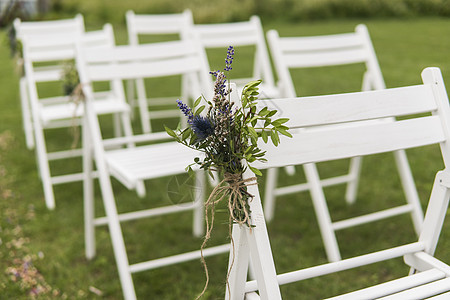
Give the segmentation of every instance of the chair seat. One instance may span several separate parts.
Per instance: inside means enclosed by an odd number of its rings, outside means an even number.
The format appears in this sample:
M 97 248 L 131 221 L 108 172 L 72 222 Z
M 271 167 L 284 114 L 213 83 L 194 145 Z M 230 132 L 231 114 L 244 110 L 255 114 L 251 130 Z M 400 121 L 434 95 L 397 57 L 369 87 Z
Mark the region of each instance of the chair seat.
M 108 165 L 110 173 L 130 189 L 135 187 L 138 181 L 154 178 L 166 176 L 186 173 L 185 167 L 194 162 L 194 158 L 200 154 L 198 151 L 189 148 L 176 142 L 169 142 L 167 143 L 155 144 L 124 149 L 113 150 L 106 152 L 106 161 Z
M 83 102 L 77 105 L 72 101 L 67 102 L 41 106 L 41 119 L 44 125 L 46 125 L 53 121 L 69 119 L 76 117 L 80 117 L 83 113 Z M 95 100 L 94 105 L 95 110 L 97 114 L 101 115 L 105 114 L 109 114 L 117 112 L 123 112 L 129 110 L 128 106 L 126 103 L 119 101 L 115 98 L 110 95 L 107 95 Z
M 390 300 L 397 299 L 401 300 L 406 299 L 423 299 L 437 295 L 447 291 L 450 287 L 450 280 L 443 271 L 436 269 L 432 269 L 412 275 L 404 277 L 364 289 L 327 299 L 330 300 L 348 300 L 379 299 Z

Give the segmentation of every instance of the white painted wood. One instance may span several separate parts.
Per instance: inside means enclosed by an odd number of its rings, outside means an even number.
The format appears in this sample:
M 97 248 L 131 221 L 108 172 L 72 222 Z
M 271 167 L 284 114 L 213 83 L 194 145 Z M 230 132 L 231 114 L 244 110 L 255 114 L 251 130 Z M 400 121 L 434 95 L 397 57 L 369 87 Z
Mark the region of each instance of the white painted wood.
M 114 37 L 111 25 L 106 24 L 102 30 L 89 33 L 84 32 L 83 16 L 79 15 L 72 19 L 56 21 L 22 22 L 17 19 L 14 23 L 18 38 L 22 41 L 25 74 L 21 81 L 20 90 L 24 125 L 28 148 L 34 148 L 34 142 L 39 143 L 36 147 L 37 158 L 40 175 L 44 188 L 44 194 L 48 208 L 54 208 L 53 185 L 82 180 L 81 174 L 70 174 L 59 176 L 52 176 L 48 160 L 70 158 L 81 152 L 67 151 L 55 153 L 49 153 L 44 145 L 45 141 L 44 131 L 51 128 L 58 128 L 76 126 L 80 125 L 78 118 L 82 113 L 82 107 L 76 108 L 67 96 L 44 98 L 38 93 L 38 84 L 49 82 L 61 82 L 63 69 L 61 65 L 61 60 L 73 60 L 75 56 L 75 45 L 78 41 L 87 47 L 100 48 L 104 49 L 114 44 Z M 127 106 L 102 96 L 102 100 L 95 104 L 100 114 L 107 114 L 128 110 Z M 45 66 L 39 64 L 44 62 Z
M 294 138 L 282 138 L 278 147 L 268 144 L 261 145 L 262 150 L 267 151 L 266 156 L 269 162 L 254 162 L 258 168 L 267 168 L 287 165 L 334 160 L 348 157 L 361 156 L 427 145 L 444 141 L 445 137 L 438 117 L 434 116 L 413 119 L 403 120 L 394 122 L 366 123 L 358 127 L 353 125 L 336 127 L 328 126 L 313 130 L 306 130 L 292 134 Z
M 194 35 L 197 35 L 202 44 L 205 49 L 215 49 L 219 48 L 223 49 L 225 56 L 228 46 L 238 47 L 241 46 L 252 46 L 255 48 L 253 70 L 251 78 L 238 78 L 233 75 L 233 80 L 237 85 L 240 92 L 244 85 L 251 80 L 256 80 L 261 79 L 262 83 L 260 86 L 260 98 L 271 98 L 281 96 L 273 78 L 270 60 L 264 37 L 264 33 L 259 16 L 252 16 L 249 21 L 212 24 L 197 24 L 193 27 Z
M 170 34 L 179 34 L 186 29 L 186 24 L 192 24 L 193 22 L 192 13 L 188 8 L 181 13 L 167 14 L 136 14 L 131 10 L 127 11 L 126 16 L 126 20 L 130 44 L 135 45 L 139 44 L 138 37 L 140 35 Z
M 348 158 L 369 153 L 376 153 L 431 144 L 439 144 L 446 169 L 437 173 L 423 224 L 417 242 L 403 245 L 338 261 L 277 275 L 275 280 L 272 273 L 255 268 L 255 280 L 245 282 L 245 293 L 259 292 L 262 299 L 265 295 L 264 287 L 269 285 L 276 286 L 334 273 L 375 263 L 380 263 L 393 258 L 404 257 L 405 263 L 413 268 L 411 274 L 419 273 L 373 287 L 345 295 L 338 299 L 370 299 L 387 296 L 381 299 L 423 299 L 441 294 L 446 295 L 450 288 L 450 266 L 434 257 L 433 255 L 447 210 L 450 196 L 450 174 L 448 170 L 448 144 L 450 137 L 449 106 L 440 71 L 436 68 L 427 68 L 422 74 L 424 85 L 432 88 L 433 92 L 421 94 L 424 102 L 434 101 L 436 105 L 429 107 L 431 115 L 425 117 L 412 114 L 409 119 L 398 121 L 393 119 L 388 122 L 343 122 L 339 126 L 333 125 L 321 126 L 313 130 L 297 130 L 291 140 L 291 151 L 283 144 L 288 144 L 287 140 L 283 140 L 279 148 L 278 156 L 267 152 L 268 166 L 282 167 L 290 164 L 294 164 L 315 163 L 336 158 L 332 152 L 337 151 L 339 158 Z M 263 264 L 270 270 L 275 270 L 273 260 L 267 262 L 267 254 L 270 249 L 269 238 L 264 236 L 259 240 L 242 239 L 239 247 L 248 252 L 253 265 Z M 256 186 L 251 192 L 256 196 L 251 203 L 256 209 L 256 214 L 250 216 L 257 226 L 251 230 L 266 228 L 265 220 L 261 217 L 259 193 Z M 388 216 L 413 209 L 411 203 L 401 207 L 380 212 L 367 218 L 376 218 L 384 214 Z M 378 101 L 366 102 L 366 110 L 377 109 Z M 241 291 L 243 282 L 232 281 L 236 286 L 230 289 Z M 311 97 L 311 105 L 317 99 L 316 105 L 322 105 L 322 97 Z M 306 170 L 307 177 L 316 174 L 313 168 Z M 369 93 L 361 92 L 348 97 L 358 95 L 364 99 Z M 236 267 L 246 270 L 246 260 Z M 383 97 L 391 91 L 396 94 L 397 90 L 388 89 L 383 93 Z M 245 299 L 239 292 L 234 299 Z M 361 223 L 362 219 L 356 218 L 350 222 Z M 337 227 L 347 227 L 345 220 Z M 310 140 L 302 138 L 311 135 L 316 136 Z M 290 100 L 276 99 L 272 101 L 281 102 Z M 270 299 L 278 299 L 276 292 Z M 365 132 L 367 136 L 365 141 L 361 132 Z M 311 142 L 315 148 L 308 148 Z M 280 159 L 280 157 L 289 157 L 290 159 Z M 348 133 L 340 135 L 339 131 Z M 344 114 L 341 119 L 347 119 Z M 405 130 L 411 132 L 410 136 Z M 358 143 L 353 144 L 357 139 Z
M 189 261 L 193 260 L 197 260 L 201 258 L 201 254 L 199 250 L 194 251 L 181 254 L 163 258 L 141 263 L 130 265 L 130 272 L 135 273 L 148 270 L 175 264 Z M 208 248 L 203 250 L 203 256 L 206 257 L 212 256 L 228 252 L 230 251 L 230 244 L 226 244 L 222 245 Z
M 393 294 L 413 287 L 431 282 L 440 279 L 445 278 L 445 274 L 437 269 L 431 269 L 431 270 L 398 279 L 354 292 L 331 298 L 327 300 L 366 300 L 375 299 L 387 295 Z
M 398 299 L 396 300 L 405 299 L 425 299 L 425 298 L 437 295 L 443 292 L 446 292 L 450 290 L 450 278 L 447 278 L 439 280 L 427 284 L 418 286 L 404 291 L 396 294 L 384 297 L 378 298 L 381 300 L 391 300 Z
M 106 217 L 96 218 L 90 214 L 91 219 L 87 222 L 93 226 L 108 225 L 111 235 L 115 257 L 125 299 L 136 299 L 132 277 L 133 273 L 200 258 L 199 251 L 191 252 L 129 265 L 121 228 L 121 222 L 151 217 L 162 217 L 167 214 L 192 211 L 194 216 L 193 227 L 193 234 L 200 237 L 203 233 L 204 208 L 203 204 L 205 179 L 203 171 L 197 171 L 193 200 L 186 203 L 170 205 L 146 210 L 118 213 L 111 181 L 112 176 L 127 188 L 136 190 L 141 197 L 145 195 L 143 180 L 186 174 L 186 168 L 200 153 L 173 141 L 161 143 L 159 142 L 169 139 L 167 133 L 150 133 L 134 137 L 131 132 L 125 132 L 125 136 L 103 141 L 97 114 L 94 107 L 96 102 L 92 88 L 95 82 L 104 80 L 111 81 L 115 94 L 124 100 L 125 96 L 122 81 L 131 78 L 150 78 L 161 75 L 161 70 L 182 74 L 186 72 L 196 73 L 188 76 L 192 94 L 198 95 L 211 93 L 210 79 L 206 67 L 198 57 L 202 55 L 202 49 L 198 47 L 198 52 L 182 51 L 187 43 L 179 42 L 117 47 L 110 50 L 108 55 L 100 56 L 100 49 L 77 48 L 77 64 L 84 93 L 86 97 L 83 116 L 88 120 L 90 141 L 86 144 L 93 147 L 95 164 L 99 174 L 99 181 L 106 213 Z M 204 250 L 205 255 L 214 255 L 229 251 L 229 244 Z M 155 49 L 164 50 L 167 46 L 169 57 L 162 59 L 160 54 L 154 60 Z M 87 204 L 91 195 L 86 191 Z M 131 122 L 126 113 L 124 121 Z M 89 188 L 91 183 L 87 182 L 84 187 Z M 88 253 L 95 253 L 92 248 Z M 88 175 L 93 173 L 86 171 Z M 151 189 L 148 193 L 153 194 Z
M 341 34 L 305 37 L 280 37 L 275 30 L 268 31 L 267 36 L 279 80 L 278 85 L 282 96 L 292 98 L 297 96 L 295 86 L 290 73 L 293 69 L 311 67 L 334 66 L 357 63 L 366 65 L 362 83 L 362 91 L 376 90 L 357 100 L 350 94 L 336 95 L 332 97 L 313 98 L 323 104 L 316 107 L 318 111 L 312 111 L 310 105 L 309 98 L 292 99 L 290 103 L 273 103 L 261 101 L 260 106 L 270 105 L 279 112 L 275 117 L 282 117 L 286 114 L 290 116 L 291 121 L 285 124 L 291 128 L 300 127 L 311 127 L 328 124 L 334 125 L 345 122 L 386 118 L 384 121 L 390 122 L 392 117 L 397 117 L 412 114 L 416 109 L 418 113 L 436 110 L 436 104 L 426 95 L 432 93 L 431 87 L 420 86 L 397 90 L 398 96 L 394 92 L 384 93 L 385 84 L 366 25 L 361 24 L 355 27 L 355 32 Z M 414 208 L 410 211 L 415 231 L 419 233 L 423 222 L 423 214 L 418 195 L 404 150 L 396 150 L 394 154 L 407 202 Z M 340 176 L 331 181 L 319 178 L 322 187 L 332 184 L 346 183 L 345 201 L 351 205 L 356 199 L 362 158 L 355 155 L 350 160 L 348 175 Z M 266 190 L 265 211 L 268 221 L 273 217 L 276 196 L 310 189 L 313 185 L 308 183 L 279 188 L 273 183 L 266 183 L 273 188 Z M 334 241 L 328 237 L 334 234 L 334 228 L 340 228 L 327 223 L 329 218 L 324 221 L 319 217 L 329 215 L 327 211 L 318 213 L 318 218 L 327 254 L 329 260 L 334 261 L 340 255 Z M 390 214 L 377 214 L 359 219 L 367 221 L 376 220 L 381 216 L 389 218 Z M 269 180 L 277 180 L 273 170 L 268 170 Z M 378 105 L 367 110 L 371 101 L 376 101 Z M 322 202 L 321 198 L 312 197 L 313 202 Z M 406 103 L 397 102 L 394 98 L 402 98 Z M 327 206 L 316 204 L 315 206 L 328 210 Z M 286 168 L 287 174 L 292 175 L 292 165 L 290 169 Z M 347 223 L 357 225 L 361 223 L 351 221 Z M 401 93 L 410 94 L 408 98 Z M 413 103 L 409 102 L 411 98 Z
M 282 285 L 316 277 L 347 270 L 354 268 L 395 258 L 400 257 L 406 254 L 424 250 L 424 243 L 416 242 L 372 253 L 345 259 L 338 261 L 290 272 L 277 275 L 278 284 Z M 258 290 L 256 281 L 249 281 L 246 284 L 245 292 L 250 292 Z
M 445 292 L 447 293 L 443 293 L 439 295 L 429 298 L 426 299 L 430 300 L 445 300 L 450 298 L 450 292 Z
M 405 203 L 405 205 L 392 208 L 384 210 L 369 214 L 347 219 L 342 221 L 337 221 L 333 222 L 332 226 L 335 231 L 371 222 L 399 215 L 401 214 L 410 213 L 413 209 L 411 205 Z
M 450 277 L 450 266 L 446 264 L 434 257 L 428 253 L 424 252 L 416 252 L 418 253 L 409 254 L 405 255 L 404 259 L 406 264 L 412 266 L 415 270 L 420 272 L 424 272 L 428 270 L 435 269 L 439 270 L 444 273 L 446 277 Z
M 192 12 L 187 9 L 183 13 L 165 14 L 136 14 L 131 10 L 127 12 L 126 16 L 129 44 L 133 46 L 140 44 L 139 40 L 142 35 L 151 35 L 172 34 L 177 36 L 180 41 L 189 40 L 188 33 L 191 29 L 193 22 Z M 127 98 L 132 107 L 138 106 L 141 119 L 141 126 L 144 133 L 152 132 L 152 128 L 151 124 L 152 120 L 167 118 L 180 118 L 180 114 L 177 108 L 165 113 L 154 114 L 149 112 L 160 105 L 165 105 L 178 99 L 184 99 L 186 102 L 190 96 L 190 86 L 186 74 L 183 74 L 181 81 L 181 94 L 168 98 L 166 102 L 159 104 L 150 93 L 147 93 L 143 80 L 139 78 L 128 80 Z M 164 59 L 171 56 L 182 56 L 188 53 L 196 53 L 198 50 L 188 45 L 183 48 L 176 46 L 172 48 L 164 46 L 160 49 L 157 44 L 147 49 L 144 47 L 139 47 L 144 53 L 144 58 L 148 58 L 149 51 L 152 51 L 153 60 Z M 186 119 L 181 117 L 180 121 L 186 126 Z M 137 51 L 135 55 L 140 55 Z M 154 105 L 150 109 L 149 105 Z M 161 54 L 163 56 L 157 57 Z
M 333 124 L 391 117 L 397 117 L 429 112 L 435 111 L 437 107 L 431 96 L 433 92 L 430 86 L 419 85 L 407 87 L 390 89 L 389 91 L 383 90 L 367 91 L 363 98 L 358 94 L 347 93 L 324 96 L 293 98 L 275 102 L 268 100 L 262 100 L 258 101 L 258 107 L 262 107 L 266 106 L 270 108 L 277 109 L 278 113 L 273 118 L 282 117 L 287 114 L 292 118 L 286 125 L 292 128 L 301 127 L 311 127 L 320 125 Z M 377 104 L 371 109 L 367 109 L 374 101 Z M 320 106 L 315 104 L 320 102 Z

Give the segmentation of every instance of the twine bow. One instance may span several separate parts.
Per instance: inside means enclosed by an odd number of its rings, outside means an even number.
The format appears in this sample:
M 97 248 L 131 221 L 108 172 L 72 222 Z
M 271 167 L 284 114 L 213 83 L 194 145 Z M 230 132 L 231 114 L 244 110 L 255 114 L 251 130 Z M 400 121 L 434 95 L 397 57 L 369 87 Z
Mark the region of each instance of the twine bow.
M 209 283 L 209 274 L 206 262 L 202 251 L 211 237 L 211 233 L 214 225 L 215 210 L 215 206 L 228 196 L 229 224 L 229 234 L 231 241 L 231 245 L 233 249 L 233 256 L 229 271 L 226 280 L 227 288 L 229 289 L 228 279 L 234 262 L 234 242 L 232 236 L 232 223 L 235 222 L 241 225 L 246 225 L 251 229 L 250 211 L 248 203 L 254 196 L 247 192 L 247 186 L 256 185 L 256 177 L 242 179 L 242 173 L 225 173 L 224 178 L 213 190 L 205 203 L 206 234 L 200 249 L 201 253 L 201 261 L 205 270 L 206 278 L 205 285 L 202 292 L 197 296 L 196 300 L 200 299 L 206 291 Z M 210 212 L 211 217 L 208 216 Z

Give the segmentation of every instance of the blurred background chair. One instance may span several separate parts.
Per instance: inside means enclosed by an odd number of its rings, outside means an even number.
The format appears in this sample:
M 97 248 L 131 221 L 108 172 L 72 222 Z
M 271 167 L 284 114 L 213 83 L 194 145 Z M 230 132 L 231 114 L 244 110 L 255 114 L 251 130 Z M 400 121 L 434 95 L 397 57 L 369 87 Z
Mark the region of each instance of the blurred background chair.
M 415 230 L 419 234 L 423 220 L 423 212 L 406 155 L 403 150 L 393 152 L 406 198 L 408 204 L 344 220 L 332 221 L 323 191 L 323 187 L 340 184 L 347 184 L 345 199 L 348 203 L 352 203 L 356 200 L 361 163 L 361 158 L 357 157 L 351 158 L 348 174 L 324 179 L 320 179 L 316 165 L 312 164 L 303 165 L 307 182 L 295 185 L 278 187 L 278 168 L 268 169 L 264 205 L 266 219 L 270 221 L 273 217 L 276 197 L 302 191 L 310 191 L 329 262 L 341 259 L 335 231 L 410 212 Z M 385 84 L 368 31 L 365 25 L 360 24 L 356 27 L 355 32 L 342 34 L 304 37 L 279 37 L 278 32 L 274 30 L 269 31 L 267 35 L 269 46 L 279 80 L 277 84 L 280 89 L 282 97 L 293 98 L 298 96 L 295 87 L 291 74 L 292 70 L 303 68 L 309 68 L 329 66 L 339 66 L 351 64 L 363 64 L 365 68 L 362 81 L 362 91 L 385 89 Z
M 142 181 L 186 173 L 186 167 L 194 162 L 198 152 L 176 142 L 164 131 L 107 140 L 103 138 L 95 111 L 91 85 L 98 81 L 112 80 L 120 96 L 125 98 L 122 82 L 126 80 L 142 79 L 165 76 L 184 75 L 188 81 L 189 97 L 197 98 L 201 94 L 210 97 L 212 84 L 203 50 L 198 43 L 188 40 L 136 45 L 118 46 L 107 51 L 92 49 L 79 49 L 77 62 L 83 89 L 86 95 L 84 145 L 84 165 L 85 179 L 84 184 L 86 240 L 86 256 L 91 259 L 95 254 L 95 226 L 108 225 L 121 283 L 125 299 L 136 299 L 132 277 L 133 273 L 200 258 L 200 250 L 134 264 L 129 263 L 120 222 L 150 217 L 163 216 L 167 214 L 193 210 L 193 232 L 196 237 L 204 233 L 203 222 L 204 216 L 203 205 L 205 172 L 196 170 L 195 195 L 189 201 L 143 210 L 119 213 L 116 204 L 116 199 L 111 180 L 112 176 L 129 189 L 139 189 L 138 184 Z M 98 172 L 102 199 L 107 217 L 96 218 L 94 213 L 93 168 L 93 159 Z M 204 257 L 229 251 L 229 244 L 209 248 L 203 251 Z M 108 150 L 104 147 L 114 145 L 128 145 L 128 147 Z M 148 197 L 153 195 L 152 190 L 148 189 Z
M 39 174 L 43 185 L 44 195 L 47 207 L 52 210 L 55 206 L 54 185 L 82 181 L 81 162 L 78 171 L 67 166 L 65 174 L 52 174 L 50 162 L 76 158 L 81 156 L 81 148 L 76 149 L 69 140 L 77 139 L 66 132 L 56 131 L 62 128 L 66 130 L 72 128 L 76 133 L 80 124 L 79 118 L 83 110 L 81 102 L 77 103 L 66 89 L 65 72 L 76 72 L 73 60 L 75 56 L 75 46 L 78 41 L 88 47 L 105 49 L 114 46 L 114 37 L 111 25 L 105 25 L 103 30 L 86 33 L 82 31 L 82 17 L 78 16 L 66 26 L 66 21 L 47 21 L 42 24 L 38 22 L 30 24 L 16 20 L 15 27 L 23 47 L 24 74 L 20 87 L 24 119 L 27 130 L 32 129 L 34 133 L 30 136 L 31 132 L 27 133 L 29 139 L 34 141 Z M 111 97 L 111 94 L 106 91 L 96 94 L 97 101 L 95 103 L 96 110 L 101 114 L 113 114 L 125 112 L 129 110 L 127 103 Z M 128 123 L 120 123 L 116 117 L 115 124 L 116 134 L 119 136 L 121 129 L 130 134 L 131 130 Z M 52 129 L 54 133 L 55 139 L 49 141 L 47 134 Z M 77 84 L 76 77 L 74 81 L 69 89 L 75 89 Z M 36 34 L 31 29 L 35 25 L 38 29 Z
M 79 14 L 74 17 L 75 18 L 55 21 L 33 21 L 22 22 L 19 18 L 15 19 L 13 24 L 16 37 L 18 41 L 28 37 L 39 36 L 43 37 L 48 34 L 52 35 L 55 34 L 66 34 L 75 37 L 75 39 L 81 37 L 85 30 L 83 16 Z M 25 134 L 27 147 L 30 149 L 34 148 L 33 128 L 27 89 L 25 77 L 20 78 L 20 90 L 23 126 Z M 48 71 L 49 67 L 47 65 L 43 71 Z M 59 65 L 56 69 L 60 69 Z M 39 72 L 37 68 L 35 72 Z
M 129 42 L 130 45 L 135 45 L 161 41 L 169 39 L 178 40 L 186 40 L 193 24 L 192 12 L 187 9 L 183 13 L 175 14 L 136 14 L 131 10 L 126 13 L 126 20 Z M 138 105 L 142 129 L 144 133 L 152 132 L 152 121 L 160 119 L 175 118 L 180 118 L 180 113 L 178 109 L 172 109 L 170 105 L 175 99 L 187 99 L 188 81 L 185 76 L 181 76 L 181 78 L 173 81 L 181 80 L 180 88 L 175 88 L 160 96 L 155 96 L 149 84 L 142 79 L 130 80 L 127 86 L 127 99 L 133 108 Z M 174 90 L 179 91 L 179 93 L 174 95 Z
M 291 129 L 300 128 L 316 128 L 314 129 L 293 131 L 293 139 L 283 137 L 278 147 L 261 143 L 262 150 L 266 150 L 267 163 L 255 163 L 254 167 L 263 168 L 316 163 L 333 160 L 395 151 L 412 148 L 423 150 L 425 145 L 439 144 L 445 169 L 436 174 L 423 225 L 416 241 L 406 242 L 378 251 L 338 261 L 276 275 L 276 272 L 264 217 L 258 218 L 263 215 L 258 185 L 248 186 L 248 192 L 256 197 L 249 203 L 253 228 L 234 224 L 233 233 L 234 244 L 239 246 L 230 252 L 229 277 L 230 288 L 227 292 L 226 298 L 235 299 L 282 299 L 279 286 L 286 284 L 377 263 L 387 269 L 387 261 L 396 258 L 403 258 L 410 275 L 337 297 L 331 299 L 382 299 L 422 299 L 437 296 L 431 299 L 446 299 L 450 293 L 450 266 L 435 258 L 434 254 L 448 207 L 450 192 L 450 173 L 447 169 L 450 162 L 449 134 L 450 114 L 449 102 L 440 70 L 436 68 L 427 68 L 422 72 L 423 84 L 391 89 L 335 95 L 272 100 L 261 100 L 259 105 L 282 108 L 283 113 L 278 115 L 291 119 L 287 124 Z M 246 283 L 247 269 L 249 258 L 253 267 L 256 279 Z M 403 119 L 387 122 L 383 120 L 397 116 Z M 243 179 L 255 176 L 248 170 Z M 381 122 L 371 122 L 377 119 Z
M 279 91 L 274 82 L 270 59 L 268 53 L 261 22 L 259 16 L 252 16 L 249 21 L 213 24 L 195 24 L 194 31 L 197 35 L 206 51 L 217 49 L 224 49 L 232 45 L 239 53 L 239 59 L 244 59 L 244 53 L 249 54 L 250 59 L 253 59 L 253 69 L 245 72 L 239 70 L 240 74 L 245 73 L 246 77 L 239 77 L 234 71 L 231 79 L 233 83 L 236 83 L 238 90 L 242 90 L 245 84 L 253 80 L 262 80 L 260 87 L 260 97 L 267 98 L 279 97 Z

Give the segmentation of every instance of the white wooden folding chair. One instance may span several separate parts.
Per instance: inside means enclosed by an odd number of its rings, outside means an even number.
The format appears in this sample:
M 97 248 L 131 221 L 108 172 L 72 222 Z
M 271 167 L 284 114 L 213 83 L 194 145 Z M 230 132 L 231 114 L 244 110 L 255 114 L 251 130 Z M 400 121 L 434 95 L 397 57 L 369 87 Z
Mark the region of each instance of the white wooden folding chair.
M 188 38 L 188 32 L 193 24 L 192 13 L 188 8 L 181 13 L 165 14 L 136 14 L 131 10 L 126 13 L 126 20 L 129 42 L 130 45 L 136 45 L 149 42 L 142 38 L 152 36 L 170 35 L 179 40 L 184 40 Z M 127 97 L 129 102 L 133 107 L 138 105 L 140 116 L 142 129 L 144 133 L 148 133 L 152 131 L 152 120 L 171 118 L 180 118 L 179 110 L 167 108 L 167 104 L 178 98 L 187 99 L 188 81 L 183 75 L 181 81 L 181 95 L 169 95 L 162 97 L 148 97 L 147 94 L 150 96 L 152 91 L 146 91 L 145 82 L 141 79 L 132 80 L 128 81 L 127 92 Z
M 107 24 L 102 30 L 88 33 L 80 33 L 78 29 L 73 32 L 57 31 L 53 33 L 29 35 L 24 33 L 20 38 L 23 46 L 24 78 L 21 82 L 22 103 L 24 107 L 29 105 L 31 118 L 30 124 L 34 132 L 33 137 L 35 144 L 38 168 L 43 187 L 46 204 L 49 209 L 55 208 L 54 185 L 71 182 L 82 181 L 82 172 L 74 173 L 68 172 L 62 175 L 52 175 L 50 161 L 69 159 L 82 155 L 82 149 L 71 149 L 70 144 L 65 148 L 59 145 L 56 151 L 47 149 L 48 139 L 44 133 L 56 128 L 73 127 L 79 126 L 79 116 L 83 113 L 82 104 L 78 105 L 70 100 L 70 96 L 63 95 L 63 77 L 64 62 L 73 60 L 75 56 L 75 44 L 79 41 L 87 47 L 105 49 L 114 46 L 114 37 L 111 25 Z M 120 99 L 115 99 L 107 90 L 96 94 L 97 100 L 95 104 L 96 110 L 101 114 L 111 114 L 124 113 L 128 114 L 129 110 L 128 104 Z M 119 122 L 117 118 L 116 129 L 122 128 L 125 133 L 131 134 L 131 128 L 128 122 Z M 47 86 L 52 83 L 53 90 L 49 93 L 42 86 Z M 22 23 L 19 28 L 26 24 Z
M 197 152 L 173 141 L 158 143 L 153 142 L 170 138 L 166 132 L 155 132 L 122 139 L 103 140 L 93 105 L 91 83 L 99 81 L 112 80 L 120 87 L 123 80 L 146 78 L 184 74 L 189 81 L 190 96 L 196 98 L 201 94 L 210 99 L 212 82 L 207 68 L 206 59 L 199 45 L 190 41 L 173 41 L 169 42 L 130 46 L 118 46 L 109 51 L 98 51 L 90 49 L 80 49 L 77 62 L 86 99 L 84 143 L 85 198 L 86 256 L 91 259 L 95 254 L 95 246 L 94 225 L 108 225 L 123 292 L 126 299 L 136 299 L 132 278 L 133 273 L 200 258 L 200 252 L 196 251 L 129 265 L 120 222 L 147 217 L 151 217 L 190 210 L 194 211 L 194 222 L 193 229 L 194 235 L 199 236 L 203 233 L 203 190 L 205 174 L 201 171 L 196 172 L 196 187 L 194 201 L 134 212 L 118 213 L 110 178 L 113 177 L 130 189 L 136 188 L 139 181 L 177 175 L 186 173 L 185 167 L 193 162 Z M 106 214 L 104 218 L 95 218 L 93 206 L 92 152 L 98 173 L 99 181 Z M 204 256 L 227 252 L 230 245 L 222 245 L 203 251 Z M 139 142 L 140 146 L 109 150 L 105 149 L 105 145 L 119 145 Z
M 450 111 L 449 102 L 441 74 L 439 68 L 427 68 L 422 73 L 423 84 L 398 88 L 336 95 L 270 100 L 261 100 L 260 106 L 275 106 L 283 109 L 283 116 L 291 119 L 286 125 L 292 127 L 293 139 L 282 139 L 278 148 L 266 144 L 260 146 L 266 151 L 267 163 L 254 164 L 258 168 L 279 167 L 290 165 L 307 164 L 414 148 L 418 152 L 422 146 L 439 143 L 445 168 L 437 173 L 429 201 L 423 225 L 417 241 L 375 252 L 338 261 L 277 275 L 271 250 L 259 193 L 257 185 L 248 186 L 248 191 L 255 196 L 250 203 L 252 226 L 251 230 L 245 226 L 234 225 L 233 237 L 236 250 L 230 252 L 231 274 L 229 278 L 231 294 L 227 293 L 227 299 L 266 299 L 275 300 L 281 298 L 279 285 L 285 284 L 389 260 L 394 258 L 403 257 L 406 264 L 411 267 L 410 276 L 405 277 L 348 294 L 333 299 L 377 299 L 386 296 L 382 299 L 423 299 L 437 295 L 438 299 L 447 299 L 450 289 L 450 266 L 433 257 L 447 210 L 450 193 L 450 173 L 447 169 L 450 162 Z M 249 257 L 257 280 L 246 282 Z M 385 120 L 392 117 L 402 117 L 402 120 Z M 255 176 L 248 171 L 243 179 Z M 379 120 L 379 122 L 359 122 L 366 120 Z
M 67 34 L 68 36 L 79 37 L 85 32 L 83 16 L 79 14 L 74 17 L 75 18 L 52 21 L 31 21 L 23 22 L 18 18 L 14 20 L 13 24 L 16 35 L 16 39 L 20 41 L 24 38 L 32 36 L 43 36 L 49 34 Z M 25 77 L 20 78 L 20 91 L 22 114 L 23 127 L 25 134 L 26 144 L 29 149 L 34 149 L 33 127 L 30 109 L 30 104 L 28 98 L 28 94 Z M 49 70 L 47 66 L 45 70 Z
M 240 91 L 245 84 L 252 80 L 262 79 L 262 83 L 260 86 L 260 98 L 271 98 L 280 96 L 278 88 L 275 85 L 270 60 L 265 42 L 264 33 L 259 16 L 252 16 L 249 21 L 229 23 L 209 24 L 198 24 L 194 25 L 194 30 L 206 50 L 210 49 L 225 48 L 231 45 L 236 48 L 243 47 L 254 47 L 253 68 L 250 77 L 245 78 L 241 78 L 233 76 L 233 81 L 237 86 Z
M 410 212 L 415 230 L 419 234 L 423 221 L 423 214 L 418 195 L 406 155 L 402 149 L 394 152 L 396 162 L 406 198 L 408 204 L 344 220 L 332 221 L 327 205 L 323 196 L 322 187 L 340 184 L 347 184 L 345 199 L 350 204 L 356 200 L 361 164 L 361 157 L 351 158 L 348 174 L 324 179 L 319 178 L 317 169 L 314 164 L 308 164 L 304 166 L 307 182 L 289 186 L 277 187 L 278 169 L 274 168 L 268 170 L 264 204 L 266 220 L 272 220 L 274 213 L 276 197 L 308 190 L 310 191 L 329 262 L 340 260 L 341 256 L 335 234 L 335 231 Z M 280 88 L 282 97 L 297 97 L 291 73 L 292 69 L 355 64 L 364 64 L 365 68 L 362 84 L 362 91 L 384 89 L 385 85 L 382 75 L 366 26 L 361 24 L 357 26 L 355 32 L 343 34 L 306 37 L 279 37 L 278 33 L 274 30 L 269 31 L 267 35 L 270 49 L 279 80 L 278 84 Z

